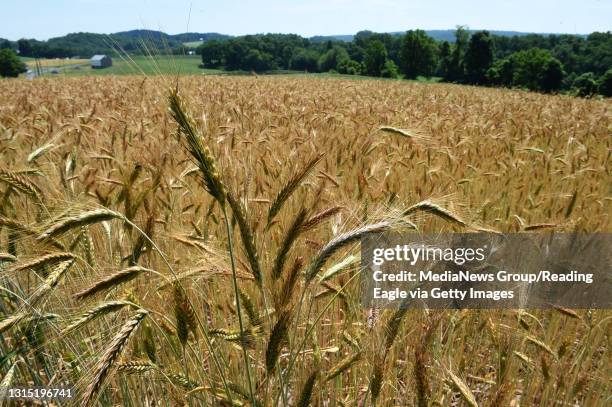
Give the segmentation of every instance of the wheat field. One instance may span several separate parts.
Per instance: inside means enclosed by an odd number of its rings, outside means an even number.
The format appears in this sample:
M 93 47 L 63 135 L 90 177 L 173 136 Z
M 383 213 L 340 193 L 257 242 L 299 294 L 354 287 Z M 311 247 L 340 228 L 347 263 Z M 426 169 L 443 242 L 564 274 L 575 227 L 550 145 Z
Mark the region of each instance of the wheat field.
M 359 238 L 368 232 L 412 228 L 425 232 L 492 230 L 506 232 L 588 231 L 609 232 L 612 228 L 612 118 L 610 101 L 543 95 L 520 91 L 392 81 L 297 77 L 126 77 L 0 80 L 0 390 L 13 386 L 74 385 L 75 397 L 67 405 L 175 406 L 251 405 L 268 406 L 608 406 L 612 397 L 610 340 L 612 315 L 608 310 L 375 310 L 361 308 L 359 289 Z

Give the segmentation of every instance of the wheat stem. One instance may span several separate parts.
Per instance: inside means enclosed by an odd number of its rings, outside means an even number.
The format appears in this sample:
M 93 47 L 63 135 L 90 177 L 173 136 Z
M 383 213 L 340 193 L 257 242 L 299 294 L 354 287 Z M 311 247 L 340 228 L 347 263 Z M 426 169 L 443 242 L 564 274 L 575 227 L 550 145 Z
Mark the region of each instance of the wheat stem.
M 223 215 L 225 224 L 228 241 L 228 246 L 232 275 L 232 282 L 234 291 L 241 338 L 244 340 L 245 331 L 243 318 L 242 314 L 240 294 L 238 286 L 238 281 L 236 269 L 231 230 L 227 213 L 225 206 L 222 206 Z M 256 401 L 254 395 L 247 348 L 243 342 L 241 346 L 244 359 L 249 389 L 249 393 L 252 404 L 255 405 Z

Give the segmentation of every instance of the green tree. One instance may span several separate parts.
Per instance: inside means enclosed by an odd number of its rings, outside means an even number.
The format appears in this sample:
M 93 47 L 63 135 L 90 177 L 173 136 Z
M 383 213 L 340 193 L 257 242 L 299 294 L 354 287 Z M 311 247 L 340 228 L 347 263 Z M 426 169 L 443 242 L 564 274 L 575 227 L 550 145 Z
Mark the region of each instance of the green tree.
M 432 75 L 436 66 L 436 45 L 433 39 L 428 36 L 423 30 L 410 30 L 405 34 L 401 50 L 401 68 L 406 78 L 413 79 L 420 75 L 428 77 Z
M 465 55 L 465 65 L 467 80 L 469 83 L 476 84 L 484 84 L 486 81 L 486 73 L 493 63 L 493 40 L 488 31 L 479 31 L 472 35 L 469 42 L 468 48 Z
M 494 85 L 508 86 L 512 86 L 513 82 L 513 69 L 511 60 L 508 58 L 503 58 L 505 59 L 500 59 L 494 62 L 494 64 L 487 70 L 486 75 L 487 82 Z
M 610 97 L 612 96 L 612 68 L 606 71 L 599 80 L 598 86 L 599 88 L 599 93 L 605 96 Z
M 216 40 L 210 40 L 203 43 L 200 47 L 200 53 L 202 57 L 202 62 L 205 68 L 218 68 L 224 64 L 224 49 L 225 47 L 222 41 Z
M 543 67 L 542 76 L 540 80 L 540 90 L 547 92 L 551 92 L 556 91 L 560 89 L 565 75 L 564 69 L 562 63 L 558 59 L 551 57 L 545 62 Z
M 595 76 L 592 72 L 588 72 L 582 74 L 575 79 L 572 86 L 576 91 L 578 95 L 584 97 L 591 96 L 597 93 L 598 88 L 598 84 L 596 80 Z
M 444 79 L 450 82 L 462 82 L 465 78 L 465 55 L 467 51 L 469 42 L 469 31 L 464 26 L 458 26 L 455 32 L 455 42 L 448 66 L 447 75 Z
M 438 58 L 439 62 L 438 67 L 436 74 L 441 77 L 446 78 L 448 74 L 450 63 L 451 51 L 451 47 L 448 41 L 443 41 L 439 47 L 439 53 Z
M 320 57 L 318 65 L 321 72 L 327 72 L 331 70 L 337 70 L 342 61 L 350 59 L 346 50 L 338 46 L 334 46 L 326 52 Z
M 369 42 L 364 59 L 364 63 L 367 75 L 374 76 L 381 76 L 381 73 L 385 65 L 387 58 L 387 51 L 384 44 L 378 40 L 374 40 Z
M 37 55 L 33 55 L 34 51 L 32 45 L 30 41 L 26 39 L 19 39 L 17 42 L 17 47 L 21 56 L 28 57 L 36 56 Z
M 543 91 L 548 92 L 558 90 L 563 82 L 564 72 L 562 64 L 546 50 L 538 48 L 531 48 L 531 49 L 514 53 L 509 58 L 509 62 L 510 66 L 505 65 L 505 70 L 510 69 L 512 73 L 511 86 L 524 87 L 531 90 Z
M 11 49 L 5 49 L 0 49 L 0 76 L 5 77 L 17 77 L 21 73 L 26 72 L 26 66 L 19 58 L 15 52 Z
M 318 61 L 320 56 L 315 50 L 305 49 L 301 49 L 294 53 L 291 59 L 290 64 L 290 69 L 304 71 L 313 72 L 317 72 L 318 68 Z
M 251 70 L 257 72 L 262 72 L 270 70 L 277 68 L 273 56 L 268 53 L 260 51 L 256 49 L 250 49 L 247 53 L 243 61 L 242 69 L 247 70 Z
M 249 49 L 247 45 L 242 40 L 238 39 L 233 39 L 225 42 L 224 57 L 225 55 L 225 68 L 228 70 L 238 70 L 242 69 L 244 59 Z

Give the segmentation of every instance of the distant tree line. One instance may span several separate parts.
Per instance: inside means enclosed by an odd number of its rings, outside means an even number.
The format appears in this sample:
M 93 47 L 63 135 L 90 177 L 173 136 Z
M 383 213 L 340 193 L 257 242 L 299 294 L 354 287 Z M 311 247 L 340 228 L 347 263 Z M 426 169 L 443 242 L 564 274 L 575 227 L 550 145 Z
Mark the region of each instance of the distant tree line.
M 335 72 L 344 74 L 394 78 L 435 77 L 447 82 L 492 86 L 516 87 L 545 92 L 570 92 L 583 96 L 598 94 L 612 96 L 612 33 L 593 33 L 587 36 L 567 35 L 540 35 L 536 34 L 509 36 L 493 35 L 486 31 L 471 32 L 460 26 L 454 33 L 455 41 L 436 41 L 421 30 L 411 30 L 402 35 L 362 31 L 353 36 L 351 41 L 308 39 L 294 34 L 272 34 L 229 37 L 214 33 L 191 33 L 170 35 L 157 31 L 137 30 L 107 35 L 87 33 L 76 33 L 44 41 L 21 39 L 15 42 L 0 39 L 0 49 L 11 49 L 23 57 L 58 58 L 77 56 L 88 57 L 97 53 L 112 53 L 119 49 L 130 54 L 156 52 L 184 54 L 190 50 L 182 42 L 203 39 L 203 44 L 198 49 L 204 67 L 237 71 L 260 71 L 289 70 L 315 72 Z M 14 62 L 6 62 L 5 66 L 14 66 Z M 3 52 L 5 60 L 9 52 Z
M 155 54 L 159 53 L 184 54 L 194 49 L 184 46 L 183 42 L 224 38 L 229 38 L 229 36 L 213 33 L 189 33 L 170 35 L 159 31 L 143 30 L 133 30 L 109 35 L 90 33 L 73 33 L 43 41 L 32 39 L 20 39 L 14 42 L 0 39 L 0 48 L 11 48 L 24 57 L 45 58 L 63 58 L 79 56 L 84 58 L 88 58 L 96 54 L 113 54 L 117 52 L 125 52 L 131 54 Z
M 356 34 L 351 41 L 314 41 L 295 35 L 274 34 L 252 35 L 204 42 L 199 48 L 204 67 L 259 72 L 278 70 L 295 70 L 313 72 L 335 72 L 345 74 L 395 78 L 437 77 L 447 82 L 495 86 L 516 87 L 545 92 L 571 91 L 584 97 L 598 93 L 611 97 L 612 77 L 612 33 L 593 33 L 585 37 L 570 35 L 529 35 L 509 37 L 492 35 L 487 31 L 470 32 L 462 26 L 456 29 L 454 42 L 436 41 L 421 30 L 411 30 L 402 35 L 385 34 L 363 31 Z

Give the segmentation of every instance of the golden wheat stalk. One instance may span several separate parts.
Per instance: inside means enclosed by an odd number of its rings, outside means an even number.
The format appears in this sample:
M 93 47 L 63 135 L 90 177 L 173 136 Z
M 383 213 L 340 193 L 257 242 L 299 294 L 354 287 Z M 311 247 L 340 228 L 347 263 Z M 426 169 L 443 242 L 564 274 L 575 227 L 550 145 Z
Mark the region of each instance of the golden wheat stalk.
M 0 322 L 0 333 L 2 333 L 9 329 L 26 318 L 29 314 L 25 312 L 21 312 L 7 317 L 1 321 Z
M 34 294 L 30 297 L 29 301 L 30 307 L 38 304 L 40 300 L 44 298 L 47 294 L 57 286 L 65 274 L 68 270 L 74 263 L 74 259 L 70 259 L 60 263 L 54 267 L 42 284 Z
M 196 316 L 187 295 L 182 286 L 177 283 L 175 283 L 173 287 L 174 307 L 174 311 L 177 324 L 177 335 L 182 345 L 185 346 L 187 342 L 189 331 L 191 331 L 195 337 L 197 334 Z
M 209 335 L 214 338 L 219 338 L 229 342 L 234 342 L 241 346 L 244 346 L 248 348 L 253 348 L 255 341 L 255 333 L 251 330 L 246 330 L 242 335 L 239 329 L 233 329 L 233 330 L 221 328 L 213 329 L 209 330 Z

